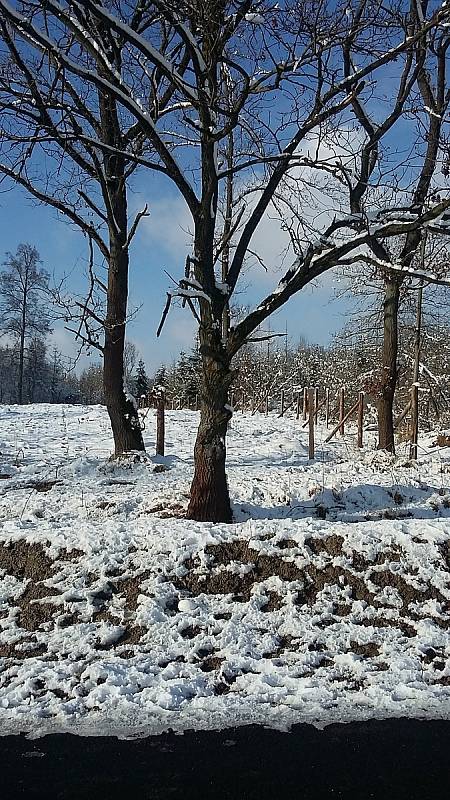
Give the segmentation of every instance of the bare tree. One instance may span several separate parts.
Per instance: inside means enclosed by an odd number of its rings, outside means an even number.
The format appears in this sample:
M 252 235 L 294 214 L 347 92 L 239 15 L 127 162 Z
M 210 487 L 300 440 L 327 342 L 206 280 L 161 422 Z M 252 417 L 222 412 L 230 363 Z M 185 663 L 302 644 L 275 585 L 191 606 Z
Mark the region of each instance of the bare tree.
M 433 10 L 426 2 L 411 1 L 406 9 L 398 0 L 306 3 L 287 0 L 281 9 L 267 2 L 206 0 L 157 0 L 135 3 L 69 2 L 45 1 L 45 20 L 34 3 L 21 3 L 20 11 L 1 0 L 5 40 L 11 27 L 31 47 L 41 49 L 70 86 L 69 75 L 108 99 L 108 112 L 130 121 L 127 131 L 109 141 L 93 131 L 94 152 L 109 153 L 114 165 L 110 181 L 128 165 L 163 174 L 175 185 L 192 216 L 193 250 L 187 257 L 184 275 L 169 294 L 159 331 L 176 296 L 191 310 L 199 324 L 199 340 L 203 366 L 201 419 L 195 449 L 195 469 L 188 514 L 193 519 L 228 521 L 232 518 L 225 468 L 227 426 L 232 412 L 227 401 L 234 376 L 231 360 L 263 322 L 306 285 L 349 258 L 377 252 L 389 238 L 404 236 L 409 253 L 424 226 L 433 223 L 445 231 L 450 200 L 434 200 L 426 208 L 406 194 L 387 193 L 378 207 L 369 189 L 379 193 L 381 144 L 388 142 L 397 122 L 410 123 L 408 100 L 426 66 L 433 30 L 445 38 L 450 12 L 445 3 Z M 333 213 L 307 224 L 293 264 L 261 303 L 224 334 L 226 312 L 251 254 L 254 235 L 263 224 L 284 181 L 294 178 L 305 209 L 315 182 L 322 175 L 347 193 L 345 203 L 335 203 Z M 354 125 L 356 157 L 334 159 L 323 155 L 323 147 Z M 366 121 L 380 102 L 385 112 L 383 124 L 373 123 L 376 132 L 370 135 Z M 399 185 L 405 158 L 401 153 L 389 166 Z M 225 224 L 220 227 L 219 200 L 225 194 Z M 391 268 L 402 272 L 405 261 Z M 72 140 L 85 143 L 84 134 Z
M 418 94 L 414 103 L 418 119 L 414 140 L 410 142 L 411 159 L 419 161 L 419 169 L 413 165 L 409 168 L 411 177 L 405 181 L 405 175 L 396 175 L 396 192 L 409 196 L 411 213 L 422 213 L 429 204 L 435 202 L 439 185 L 439 174 L 445 160 L 445 120 L 450 100 L 450 87 L 447 75 L 447 52 L 450 45 L 450 36 L 445 28 L 437 27 L 418 43 L 411 56 L 415 61 Z M 399 339 L 398 320 L 401 289 L 412 267 L 418 272 L 424 269 L 424 263 L 419 263 L 420 245 L 427 233 L 426 229 L 417 228 L 409 231 L 400 243 L 394 241 L 393 246 L 376 240 L 370 242 L 370 249 L 365 258 L 367 262 L 381 268 L 384 283 L 382 371 L 379 392 L 379 448 L 395 452 L 393 408 L 398 371 L 398 345 Z M 361 175 L 366 183 L 378 165 L 377 150 L 379 146 L 379 127 L 374 125 L 370 116 L 356 98 L 354 104 L 355 112 L 361 122 L 367 137 L 362 164 Z M 360 188 L 356 187 L 351 198 L 352 211 L 361 212 Z M 423 280 L 429 282 L 430 275 L 423 274 Z M 417 3 L 419 13 L 424 3 Z
M 7 253 L 3 265 L 5 269 L 0 274 L 0 330 L 18 343 L 19 359 L 17 377 L 17 403 L 23 404 L 25 350 L 27 341 L 35 342 L 36 338 L 50 332 L 50 322 L 48 310 L 49 300 L 49 275 L 42 267 L 38 251 L 31 244 L 20 244 L 15 254 Z
M 133 377 L 134 371 L 138 357 L 138 352 L 136 346 L 132 341 L 126 340 L 124 348 L 124 377 L 125 385 L 131 390 L 133 382 Z
M 38 19 L 42 26 L 40 34 L 34 38 L 12 8 L 0 9 L 0 30 L 3 47 L 3 57 L 0 69 L 0 107 L 2 122 L 0 174 L 22 186 L 35 199 L 52 207 L 82 231 L 89 241 L 88 290 L 86 297 L 78 299 L 66 298 L 64 316 L 67 326 L 85 346 L 98 349 L 103 355 L 103 392 L 111 422 L 116 455 L 132 450 L 143 450 L 144 446 L 136 407 L 124 391 L 124 352 L 127 315 L 129 248 L 140 220 L 147 213 L 145 208 L 129 222 L 127 202 L 127 185 L 136 164 L 127 160 L 123 149 L 139 150 L 139 144 L 121 118 L 115 95 L 109 91 L 106 77 L 93 85 L 77 79 L 77 71 L 70 71 L 73 56 L 82 72 L 91 68 L 100 76 L 105 74 L 104 58 L 108 59 L 108 71 L 122 70 L 123 52 L 99 20 L 86 16 L 84 28 L 76 11 L 66 32 L 57 22 L 52 41 L 43 32 L 51 21 L 44 4 L 24 3 L 23 8 L 27 19 Z M 94 269 L 94 247 L 107 265 L 107 280 L 100 279 Z M 78 25 L 82 51 L 74 55 L 75 41 L 69 29 Z

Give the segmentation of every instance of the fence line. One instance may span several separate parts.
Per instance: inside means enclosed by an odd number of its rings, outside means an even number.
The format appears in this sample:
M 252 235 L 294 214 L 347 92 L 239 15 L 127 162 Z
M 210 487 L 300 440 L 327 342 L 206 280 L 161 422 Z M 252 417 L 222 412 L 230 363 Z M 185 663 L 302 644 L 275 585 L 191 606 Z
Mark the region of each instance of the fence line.
M 335 426 L 323 442 L 327 443 L 338 433 L 344 437 L 346 423 L 355 413 L 357 428 L 357 447 L 363 448 L 365 395 L 363 391 L 358 392 L 358 399 L 346 413 L 345 409 L 346 387 L 340 387 L 336 394 L 335 405 L 331 403 L 331 391 L 328 386 L 321 401 L 318 386 L 290 389 L 291 402 L 287 402 L 285 389 L 280 390 L 279 417 L 283 417 L 293 406 L 296 420 L 303 416 L 302 428 L 308 427 L 308 450 L 310 459 L 314 458 L 315 442 L 315 428 L 318 424 L 320 412 L 324 410 L 324 419 L 327 429 L 333 416 L 336 415 L 338 420 Z M 168 395 L 162 387 L 139 397 L 139 409 L 156 407 L 156 454 L 163 456 L 165 451 L 165 411 L 169 404 L 172 410 L 186 408 L 193 410 L 199 410 L 200 395 L 196 393 L 192 398 L 180 395 Z M 410 459 L 417 459 L 419 426 L 418 385 L 414 383 L 410 391 L 410 400 L 395 421 L 396 429 L 409 412 L 411 416 L 410 433 Z M 247 410 L 246 401 L 248 402 L 253 413 L 259 408 L 263 408 L 266 416 L 276 408 L 276 400 L 267 392 L 252 409 L 251 404 L 252 398 L 242 393 L 236 402 L 234 392 L 231 396 L 232 407 L 236 410 L 240 409 L 243 414 Z M 142 426 L 146 427 L 143 422 L 149 411 L 142 418 Z

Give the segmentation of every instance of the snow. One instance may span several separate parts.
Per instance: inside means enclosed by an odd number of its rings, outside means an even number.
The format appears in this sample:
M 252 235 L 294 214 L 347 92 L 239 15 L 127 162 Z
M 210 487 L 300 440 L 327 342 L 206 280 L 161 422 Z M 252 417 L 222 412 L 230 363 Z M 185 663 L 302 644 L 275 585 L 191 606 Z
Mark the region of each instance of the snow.
M 245 20 L 254 24 L 264 24 L 265 22 L 264 16 L 258 13 L 254 13 L 248 12 L 250 13 L 245 14 Z
M 429 113 L 429 115 L 434 117 L 438 119 L 442 119 L 442 115 L 438 113 L 429 107 L 428 106 L 424 106 L 425 110 Z
M 354 430 L 324 446 L 327 430 L 318 425 L 316 461 L 308 461 L 308 432 L 292 417 L 234 414 L 228 437 L 228 477 L 236 523 L 229 525 L 191 522 L 183 518 L 193 471 L 192 451 L 199 414 L 188 411 L 167 412 L 166 457 L 153 457 L 156 427 L 152 410 L 146 418 L 145 439 L 149 455 L 133 454 L 117 462 L 109 460 L 112 444 L 106 409 L 99 406 L 37 405 L 0 407 L 0 623 L 0 729 L 3 734 L 26 732 L 32 737 L 61 731 L 90 735 L 142 736 L 161 731 L 226 727 L 254 722 L 283 729 L 304 720 L 322 726 L 331 722 L 395 716 L 450 718 L 449 571 L 450 535 L 450 450 L 434 446 L 435 435 L 420 438 L 420 460 L 412 465 L 401 451 L 397 459 L 368 447 L 356 451 Z M 46 575 L 40 585 L 29 573 L 38 552 Z

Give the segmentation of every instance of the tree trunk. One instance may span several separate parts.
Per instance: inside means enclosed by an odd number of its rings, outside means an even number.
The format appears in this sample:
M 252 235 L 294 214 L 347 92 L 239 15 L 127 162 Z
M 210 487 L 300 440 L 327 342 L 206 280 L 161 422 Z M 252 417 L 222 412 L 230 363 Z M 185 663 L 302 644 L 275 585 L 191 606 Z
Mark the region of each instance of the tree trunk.
M 124 360 L 125 326 L 128 291 L 128 251 L 122 249 L 120 242 L 114 241 L 111 244 L 111 252 L 108 276 L 107 314 L 105 328 L 103 374 L 104 399 L 111 423 L 116 457 L 128 452 L 145 450 L 138 414 L 132 400 L 127 398 L 124 389 Z
M 24 357 L 25 335 L 24 328 L 22 328 L 20 340 L 19 351 L 19 364 L 18 387 L 18 404 L 23 404 L 23 387 L 24 365 Z
M 200 421 L 194 452 L 195 473 L 192 483 L 187 518 L 199 521 L 221 522 L 232 523 L 232 514 L 225 468 L 226 456 L 226 437 L 228 423 L 232 414 L 228 406 L 228 395 L 232 377 L 228 360 L 219 345 L 214 355 L 203 356 L 203 378 Z
M 105 205 L 108 210 L 109 240 L 109 254 L 107 300 L 107 307 L 103 356 L 103 381 L 104 397 L 111 423 L 116 457 L 128 452 L 145 450 L 138 413 L 133 401 L 126 396 L 124 388 L 125 368 L 124 359 L 128 293 L 129 252 L 128 239 L 128 216 L 124 158 L 119 152 L 122 148 L 121 130 L 115 101 L 110 94 L 99 91 L 99 102 L 102 131 L 102 139 L 110 145 L 113 152 L 104 154 L 104 166 L 106 178 L 106 185 L 104 192 Z
M 25 277 L 25 281 L 23 289 L 21 322 L 19 352 L 19 364 L 18 387 L 18 403 L 23 404 L 23 388 L 24 366 L 25 332 L 26 334 L 26 320 L 28 285 L 28 277 L 26 272 Z
M 395 390 L 397 381 L 398 327 L 398 313 L 401 282 L 394 276 L 387 275 L 384 284 L 383 331 L 382 379 L 378 409 L 378 434 L 379 438 L 378 447 L 395 454 L 394 427 L 394 415 L 393 411 Z

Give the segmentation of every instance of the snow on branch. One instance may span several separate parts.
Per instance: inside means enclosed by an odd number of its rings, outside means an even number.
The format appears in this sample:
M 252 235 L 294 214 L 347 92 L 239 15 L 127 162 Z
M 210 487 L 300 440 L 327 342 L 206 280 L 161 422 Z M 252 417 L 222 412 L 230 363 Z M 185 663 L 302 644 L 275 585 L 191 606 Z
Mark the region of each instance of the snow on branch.
M 354 253 L 354 262 L 361 261 L 365 253 L 361 248 L 365 246 L 370 247 L 374 239 L 387 239 L 424 228 L 435 219 L 442 219 L 450 206 L 450 200 L 439 202 L 422 214 L 391 209 L 387 209 L 377 214 L 376 224 L 346 238 L 334 241 L 328 237 L 322 237 L 310 244 L 304 255 L 295 260 L 273 291 L 231 331 L 229 341 L 229 351 L 233 356 L 249 336 L 264 320 L 277 310 L 293 295 L 306 285 L 332 268 L 349 261 Z M 421 275 L 420 271 L 398 268 L 401 273 L 422 277 L 429 282 L 440 282 L 436 275 L 433 281 L 428 273 Z M 395 268 L 389 263 L 378 260 L 378 264 L 390 269 Z M 446 231 L 450 236 L 450 227 Z

